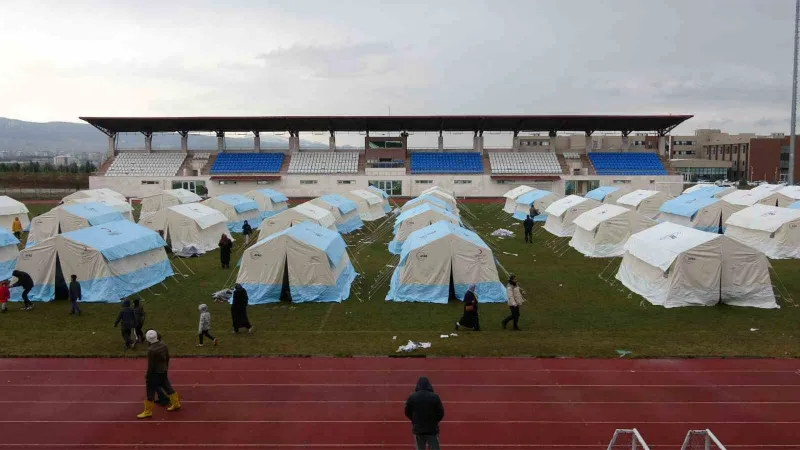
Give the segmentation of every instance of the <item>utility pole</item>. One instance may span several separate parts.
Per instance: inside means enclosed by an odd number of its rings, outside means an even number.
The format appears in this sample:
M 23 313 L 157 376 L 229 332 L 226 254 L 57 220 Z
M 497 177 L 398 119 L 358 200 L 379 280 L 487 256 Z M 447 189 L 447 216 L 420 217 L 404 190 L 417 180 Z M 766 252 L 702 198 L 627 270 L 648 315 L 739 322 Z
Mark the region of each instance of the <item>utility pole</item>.
M 792 87 L 792 102 L 790 140 L 788 179 L 788 184 L 793 185 L 795 181 L 794 179 L 796 140 L 795 133 L 797 109 L 797 89 L 798 67 L 798 34 L 799 30 L 798 26 L 800 19 L 800 0 L 796 0 L 794 39 L 793 70 Z

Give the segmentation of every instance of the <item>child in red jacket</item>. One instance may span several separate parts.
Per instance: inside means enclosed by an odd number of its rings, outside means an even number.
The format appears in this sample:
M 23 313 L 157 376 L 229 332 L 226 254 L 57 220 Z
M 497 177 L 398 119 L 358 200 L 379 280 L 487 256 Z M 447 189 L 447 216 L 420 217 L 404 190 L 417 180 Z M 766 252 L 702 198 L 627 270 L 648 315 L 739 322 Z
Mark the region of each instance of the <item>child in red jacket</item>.
M 10 298 L 10 291 L 8 285 L 8 280 L 4 280 L 0 282 L 0 312 L 5 313 L 7 309 L 7 303 Z

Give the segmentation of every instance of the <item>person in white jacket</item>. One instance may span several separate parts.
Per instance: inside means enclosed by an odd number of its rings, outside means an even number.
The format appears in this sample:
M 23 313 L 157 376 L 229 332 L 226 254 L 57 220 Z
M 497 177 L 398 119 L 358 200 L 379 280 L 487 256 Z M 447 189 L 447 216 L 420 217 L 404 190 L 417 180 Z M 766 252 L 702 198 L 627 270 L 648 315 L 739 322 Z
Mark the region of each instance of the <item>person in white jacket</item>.
M 520 306 L 525 301 L 517 284 L 517 280 L 515 275 L 511 274 L 508 281 L 507 290 L 508 302 L 511 314 L 502 321 L 503 329 L 506 329 L 508 322 L 513 321 L 513 330 L 520 331 L 518 324 L 520 313 Z
M 212 340 L 215 347 L 217 344 L 217 339 L 215 338 L 209 333 L 210 329 L 211 316 L 206 304 L 201 304 L 198 308 L 200 312 L 200 319 L 198 327 L 198 335 L 199 341 L 198 346 L 203 346 L 203 338 L 204 336 Z

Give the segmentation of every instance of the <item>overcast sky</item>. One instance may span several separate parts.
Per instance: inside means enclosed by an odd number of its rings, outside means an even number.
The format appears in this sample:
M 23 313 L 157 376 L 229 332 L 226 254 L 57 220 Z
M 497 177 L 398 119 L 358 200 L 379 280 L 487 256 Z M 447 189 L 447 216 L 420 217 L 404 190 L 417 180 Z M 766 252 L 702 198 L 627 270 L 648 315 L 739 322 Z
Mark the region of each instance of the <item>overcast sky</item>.
M 402 1 L 292 0 L 283 1 L 209 0 L 0 1 L 0 116 L 33 121 L 77 121 L 81 115 L 156 116 L 229 115 L 370 115 L 393 114 L 632 114 L 656 113 L 695 114 L 695 118 L 676 131 L 691 135 L 696 128 L 715 127 L 731 132 L 789 132 L 794 0 L 473 0 Z

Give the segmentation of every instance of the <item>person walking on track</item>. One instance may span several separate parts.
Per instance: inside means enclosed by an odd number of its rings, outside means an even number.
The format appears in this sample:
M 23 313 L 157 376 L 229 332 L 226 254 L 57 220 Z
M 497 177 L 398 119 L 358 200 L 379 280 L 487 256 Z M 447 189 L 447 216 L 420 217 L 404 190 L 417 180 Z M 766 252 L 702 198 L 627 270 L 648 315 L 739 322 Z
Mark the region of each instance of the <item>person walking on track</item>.
M 441 422 L 444 416 L 444 409 L 441 400 L 438 395 L 434 393 L 433 387 L 427 377 L 422 376 L 418 380 L 414 393 L 409 396 L 405 405 L 405 416 L 412 422 L 412 432 L 415 438 L 416 450 L 440 450 L 439 435 L 439 422 Z
M 513 330 L 520 331 L 518 324 L 520 313 L 520 306 L 525 301 L 517 284 L 517 280 L 515 275 L 511 274 L 508 281 L 507 289 L 508 303 L 511 314 L 502 321 L 503 329 L 506 329 L 508 322 L 513 320 Z
M 145 378 L 146 382 L 146 399 L 144 403 L 144 411 L 136 416 L 139 420 L 152 417 L 155 397 L 157 390 L 162 389 L 169 396 L 170 403 L 166 410 L 171 411 L 176 411 L 181 409 L 178 393 L 172 387 L 168 378 L 169 354 L 167 346 L 159 340 L 158 333 L 154 330 L 148 330 L 146 334 L 146 339 L 149 344 L 147 355 L 148 365 Z

